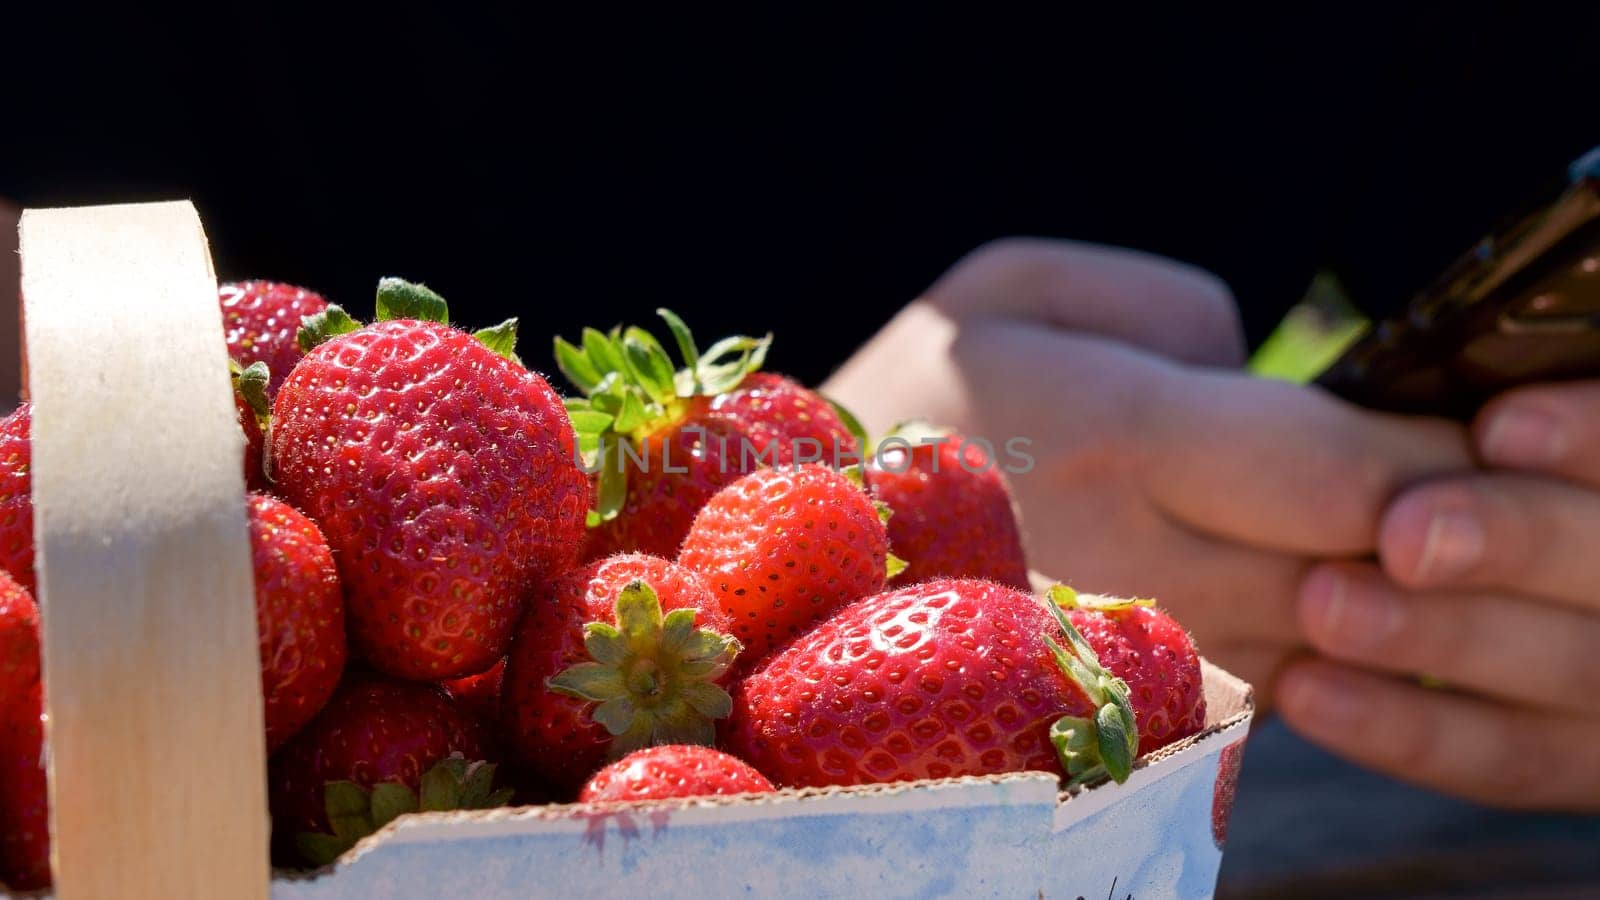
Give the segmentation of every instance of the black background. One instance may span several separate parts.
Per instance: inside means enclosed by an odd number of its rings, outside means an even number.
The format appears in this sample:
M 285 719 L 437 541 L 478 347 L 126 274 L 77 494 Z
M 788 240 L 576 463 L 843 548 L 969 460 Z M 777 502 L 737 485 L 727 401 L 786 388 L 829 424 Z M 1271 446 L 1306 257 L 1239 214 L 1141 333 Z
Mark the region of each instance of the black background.
M 263 276 L 308 284 L 365 316 L 380 274 L 428 281 L 469 325 L 522 316 L 525 359 L 548 367 L 549 335 L 648 317 L 663 303 L 683 312 L 705 341 L 727 331 L 778 332 L 774 366 L 815 381 L 966 250 L 1001 234 L 1053 235 L 1136 246 L 1192 261 L 1223 275 L 1241 300 L 1252 340 L 1260 340 L 1323 264 L 1338 270 L 1357 301 L 1377 311 L 1398 302 L 1505 212 L 1600 139 L 1599 9 L 1442 4 L 1232 11 L 1123 5 L 1041 15 L 976 4 L 944 13 L 909 7 L 823 12 L 598 9 L 582 19 L 494 7 L 446 10 L 392 3 L 382 15 L 344 21 L 319 10 L 253 4 L 189 16 L 51 8 L 7 11 L 1 43 L 13 77 L 0 117 L 0 193 L 33 205 L 192 196 L 202 210 L 223 277 Z

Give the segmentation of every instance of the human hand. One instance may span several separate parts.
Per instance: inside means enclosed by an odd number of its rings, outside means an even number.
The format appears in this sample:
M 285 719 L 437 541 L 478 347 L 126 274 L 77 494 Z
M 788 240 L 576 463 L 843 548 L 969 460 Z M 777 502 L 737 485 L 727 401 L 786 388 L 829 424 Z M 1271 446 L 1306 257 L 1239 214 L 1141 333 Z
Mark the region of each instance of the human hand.
M 1493 400 L 1473 423 L 1476 452 L 1495 471 L 1450 477 L 1411 488 L 1396 499 L 1383 518 L 1380 541 L 1381 565 L 1321 566 L 1309 575 L 1300 593 L 1300 617 L 1310 641 L 1325 659 L 1297 664 L 1286 672 L 1278 688 L 1280 711 L 1292 728 L 1336 753 L 1399 778 L 1485 803 L 1503 806 L 1600 811 L 1600 381 L 1517 389 Z M 1416 672 L 1435 676 L 1454 690 L 1429 690 L 1408 677 Z
M 1256 684 L 1265 703 L 1275 671 L 1303 643 L 1294 611 L 1300 581 L 1317 558 L 1374 554 L 1383 506 L 1401 488 L 1422 478 L 1471 467 L 1465 430 L 1454 424 L 1361 411 L 1312 388 L 1254 379 L 1236 370 L 1241 351 L 1231 300 L 1216 279 L 1171 261 L 1099 247 L 1051 242 L 1004 242 L 967 258 L 886 327 L 823 387 L 879 431 L 900 418 L 925 417 L 1001 445 L 1011 437 L 1028 438 L 1033 470 L 1009 476 L 1020 504 L 1029 557 L 1036 569 L 1086 590 L 1156 597 L 1189 627 L 1206 656 Z

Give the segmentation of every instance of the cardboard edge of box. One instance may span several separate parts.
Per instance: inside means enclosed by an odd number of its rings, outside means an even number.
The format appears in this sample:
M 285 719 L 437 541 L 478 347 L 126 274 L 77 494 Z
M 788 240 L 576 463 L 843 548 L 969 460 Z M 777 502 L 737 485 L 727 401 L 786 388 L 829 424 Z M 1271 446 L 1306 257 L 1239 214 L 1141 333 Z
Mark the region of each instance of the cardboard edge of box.
M 1245 737 L 1254 713 L 1253 691 L 1248 684 L 1202 658 L 1204 686 L 1207 699 L 1207 726 L 1200 732 L 1140 759 L 1130 779 L 1121 785 L 1110 783 L 1065 792 L 1055 775 L 1039 771 L 889 784 L 780 790 L 776 793 L 676 800 L 655 803 L 553 804 L 488 810 L 412 814 L 399 819 L 365 839 L 334 864 L 313 871 L 275 870 L 274 882 L 303 882 L 329 880 L 360 864 L 363 857 L 383 847 L 564 833 L 582 836 L 599 821 L 668 814 L 673 827 L 718 827 L 780 818 L 879 815 L 985 806 L 1052 807 L 1051 832 L 1060 832 L 1134 795 L 1145 787 L 1216 754 Z

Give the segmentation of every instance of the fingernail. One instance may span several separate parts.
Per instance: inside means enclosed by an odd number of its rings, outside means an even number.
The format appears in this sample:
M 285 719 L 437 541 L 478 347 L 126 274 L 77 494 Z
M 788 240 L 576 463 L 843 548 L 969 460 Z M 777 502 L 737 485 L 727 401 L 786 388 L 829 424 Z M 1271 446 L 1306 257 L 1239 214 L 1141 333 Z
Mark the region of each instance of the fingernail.
M 1281 703 L 1294 722 L 1300 727 L 1323 733 L 1340 733 L 1348 726 L 1358 723 L 1364 717 L 1366 704 L 1345 679 L 1323 676 L 1304 670 L 1292 670 L 1283 676 Z
M 1482 526 L 1473 514 L 1461 510 L 1443 510 L 1435 513 L 1429 523 L 1423 548 L 1416 572 L 1416 579 L 1436 582 L 1445 581 L 1465 574 L 1477 564 L 1485 549 L 1486 537 Z
M 1484 437 L 1482 452 L 1487 461 L 1506 465 L 1534 467 L 1548 465 L 1559 461 L 1565 453 L 1566 439 L 1561 424 L 1556 418 L 1541 411 L 1526 408 L 1508 407 L 1500 412 L 1491 420 Z
M 1347 651 L 1360 652 L 1382 646 L 1400 627 L 1403 610 L 1396 600 L 1380 591 L 1354 584 L 1346 575 L 1330 568 L 1321 568 L 1313 571 L 1307 579 L 1302 595 L 1303 612 L 1307 629 L 1323 642 L 1334 644 Z

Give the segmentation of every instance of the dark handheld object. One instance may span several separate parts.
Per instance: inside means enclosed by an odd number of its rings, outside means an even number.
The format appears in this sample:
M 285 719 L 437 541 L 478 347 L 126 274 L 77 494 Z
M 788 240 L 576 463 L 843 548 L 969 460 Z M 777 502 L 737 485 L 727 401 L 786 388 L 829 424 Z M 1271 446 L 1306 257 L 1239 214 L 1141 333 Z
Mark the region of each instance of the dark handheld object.
M 1485 238 L 1413 299 L 1403 316 L 1385 321 L 1355 344 L 1317 379 L 1317 383 L 1352 401 L 1375 409 L 1467 419 L 1492 395 L 1521 384 L 1600 376 L 1600 150 L 1599 146 L 1571 165 L 1568 178 L 1539 204 Z

